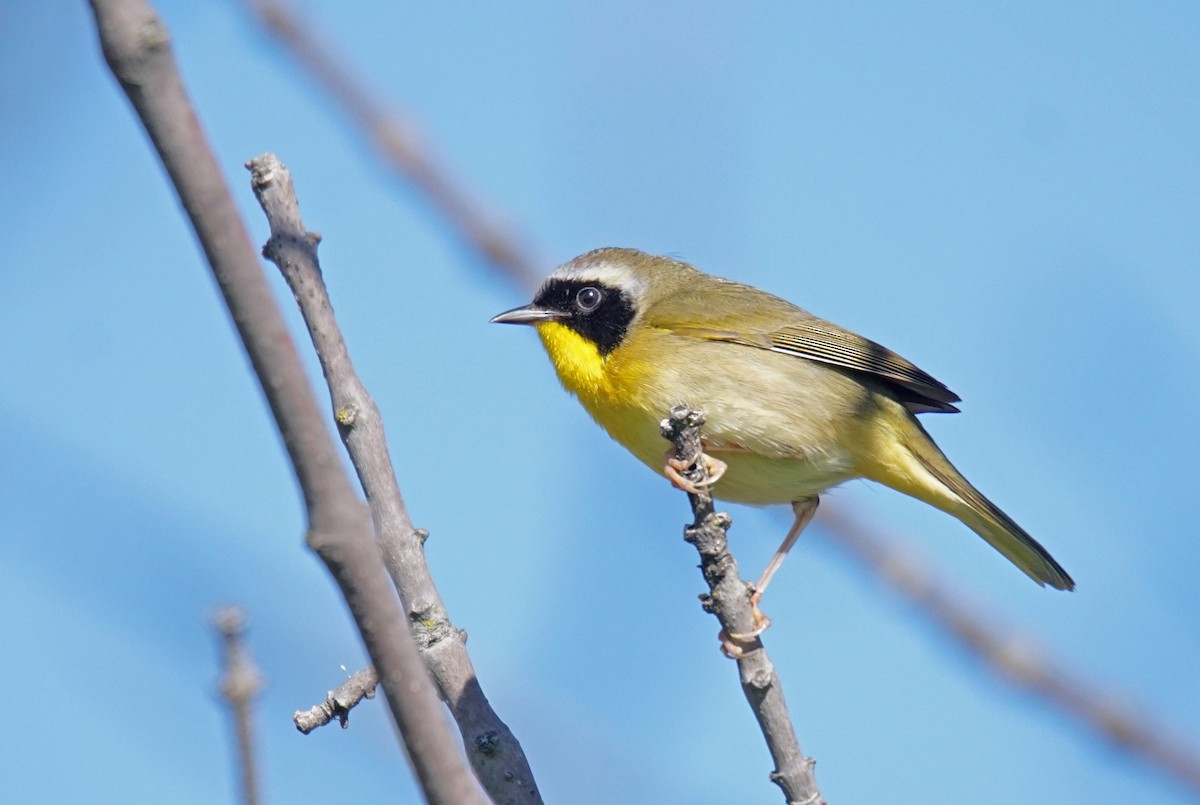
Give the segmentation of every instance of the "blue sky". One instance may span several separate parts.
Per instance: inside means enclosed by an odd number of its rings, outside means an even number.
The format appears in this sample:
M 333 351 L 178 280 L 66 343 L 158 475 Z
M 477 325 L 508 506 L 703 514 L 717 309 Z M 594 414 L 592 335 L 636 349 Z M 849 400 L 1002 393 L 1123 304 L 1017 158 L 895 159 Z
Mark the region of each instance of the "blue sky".
M 1200 290 L 1200 10 L 1193 4 L 992 3 L 836 6 L 521 2 L 467 10 L 361 1 L 307 6 L 354 67 L 412 117 L 459 177 L 522 235 L 546 268 L 603 244 L 678 254 L 704 269 L 763 287 L 896 349 L 964 396 L 963 414 L 924 421 L 961 470 L 1054 552 L 1080 585 L 1071 596 L 1037 589 L 950 517 L 861 482 L 833 492 L 831 502 L 908 537 L 904 549 L 1060 659 L 1200 743 L 1200 555 L 1194 515 L 1200 325 L 1193 310 Z M 302 549 L 302 512 L 279 442 L 174 195 L 99 55 L 85 3 L 1 8 L 0 220 L 8 255 L 0 286 L 0 582 L 3 682 L 19 708 L 0 742 L 11 801 L 210 802 L 230 797 L 234 778 L 207 614 L 227 600 L 249 609 L 253 650 L 267 680 L 258 729 L 270 800 L 419 801 L 380 706 L 356 711 L 350 730 L 299 737 L 289 720 L 364 658 L 324 569 Z M 415 192 L 392 183 L 352 129 L 234 3 L 160 3 L 193 98 L 257 242 L 267 237 L 241 163 L 271 149 L 293 169 L 307 225 L 323 234 L 322 259 L 334 302 L 360 372 L 383 410 L 402 487 L 454 620 L 465 629 L 485 689 L 523 742 L 549 802 L 778 802 L 765 750 L 695 596 L 702 589 L 692 549 L 679 539 L 687 502 L 607 439 L 560 389 L 532 333 L 487 325 L 490 315 L 524 302 L 526 293 L 489 274 Z M 822 789 L 833 802 L 1188 801 L 1184 791 L 992 677 L 815 533 L 789 558 L 764 607 L 776 623 L 766 638 Z M 785 512 L 735 508 L 732 543 L 746 569 L 758 570 L 786 528 Z

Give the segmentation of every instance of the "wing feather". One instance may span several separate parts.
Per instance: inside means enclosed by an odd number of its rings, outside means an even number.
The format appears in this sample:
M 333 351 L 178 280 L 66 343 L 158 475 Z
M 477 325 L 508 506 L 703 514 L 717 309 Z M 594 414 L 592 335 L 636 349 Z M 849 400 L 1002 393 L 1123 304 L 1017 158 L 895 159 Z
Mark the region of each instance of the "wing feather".
M 767 332 L 747 333 L 715 328 L 676 326 L 670 329 L 677 334 L 708 340 L 732 343 L 783 353 L 869 375 L 885 383 L 912 412 L 958 412 L 954 404 L 961 399 L 943 384 L 896 353 L 868 339 L 812 316 L 810 320 L 793 322 Z

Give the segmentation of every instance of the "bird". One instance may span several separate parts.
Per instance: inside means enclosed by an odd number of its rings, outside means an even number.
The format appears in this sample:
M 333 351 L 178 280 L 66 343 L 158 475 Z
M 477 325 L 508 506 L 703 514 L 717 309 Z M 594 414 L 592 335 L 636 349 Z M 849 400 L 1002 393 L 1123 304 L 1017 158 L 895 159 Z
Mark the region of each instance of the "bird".
M 749 505 L 791 504 L 794 515 L 792 526 L 752 591 L 756 628 L 753 637 L 770 624 L 757 605 L 786 554 L 815 513 L 821 493 L 852 479 L 865 478 L 915 498 L 959 519 L 1037 584 L 1060 590 L 1074 590 L 1075 582 L 1045 548 L 965 479 L 944 455 L 915 415 L 934 412 L 955 413 L 961 398 L 936 379 L 893 351 L 753 286 L 710 275 L 682 261 L 629 248 L 606 247 L 582 254 L 554 270 L 527 304 L 494 316 L 492 323 L 531 325 L 537 332 L 561 383 L 611 437 L 649 467 L 682 488 L 688 485 L 660 433 L 659 424 L 672 407 L 682 404 L 705 415 L 702 445 L 714 498 Z

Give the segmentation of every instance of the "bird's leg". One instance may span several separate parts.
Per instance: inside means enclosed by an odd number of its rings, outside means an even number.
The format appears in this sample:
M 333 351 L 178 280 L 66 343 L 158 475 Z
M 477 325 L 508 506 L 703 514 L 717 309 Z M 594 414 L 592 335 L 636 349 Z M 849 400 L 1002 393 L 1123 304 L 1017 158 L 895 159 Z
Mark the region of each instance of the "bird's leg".
M 753 587 L 753 592 L 750 598 L 755 625 L 753 631 L 746 633 L 721 634 L 725 654 L 737 658 L 743 651 L 737 644 L 753 640 L 772 625 L 770 619 L 760 611 L 758 606 L 768 585 L 802 532 L 811 521 L 818 507 L 819 500 L 817 496 L 794 501 L 792 505 L 795 519 L 784 540 Z
M 726 463 L 702 452 L 697 461 L 703 462 L 708 478 L 701 482 L 692 482 L 681 474 L 688 469 L 691 465 L 675 457 L 674 450 L 670 449 L 666 452 L 665 457 L 664 475 L 669 479 L 674 487 L 691 494 L 697 494 L 701 488 L 710 487 L 720 479 L 727 469 Z

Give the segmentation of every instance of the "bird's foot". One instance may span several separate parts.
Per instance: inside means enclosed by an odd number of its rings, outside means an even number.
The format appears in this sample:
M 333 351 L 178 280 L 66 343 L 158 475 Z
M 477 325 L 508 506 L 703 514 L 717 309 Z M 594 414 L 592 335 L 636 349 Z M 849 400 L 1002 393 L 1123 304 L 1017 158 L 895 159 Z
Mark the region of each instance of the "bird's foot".
M 755 591 L 750 597 L 754 626 L 751 631 L 742 633 L 730 633 L 723 631 L 718 634 L 721 645 L 722 653 L 732 659 L 740 659 L 754 650 L 761 648 L 761 644 L 757 638 L 771 626 L 771 619 L 760 610 L 758 605 L 761 599 L 761 592 Z
M 671 482 L 674 487 L 690 494 L 697 494 L 703 489 L 708 489 L 720 479 L 727 469 L 727 464 L 702 452 L 698 461 L 703 462 L 708 478 L 702 482 L 693 482 L 683 475 L 692 465 L 674 457 L 674 450 L 669 450 L 666 455 L 666 463 L 664 469 L 664 474 Z

